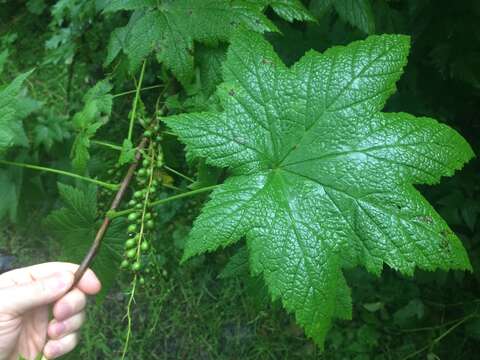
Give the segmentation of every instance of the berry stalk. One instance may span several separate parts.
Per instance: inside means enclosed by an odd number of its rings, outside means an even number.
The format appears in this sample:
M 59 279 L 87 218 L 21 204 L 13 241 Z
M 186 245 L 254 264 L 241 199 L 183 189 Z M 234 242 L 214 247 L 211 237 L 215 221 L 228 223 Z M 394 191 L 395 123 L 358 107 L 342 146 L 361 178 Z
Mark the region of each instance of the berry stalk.
M 82 277 L 95 257 L 100 247 L 101 243 L 110 224 L 111 220 L 107 215 L 103 221 L 88 252 L 74 275 L 74 282 L 72 287 L 74 287 Z M 110 207 L 109 212 L 115 211 L 119 206 L 132 179 L 141 158 L 141 154 L 149 139 L 144 136 L 137 148 L 134 161 L 130 166 L 125 176 L 120 185 L 120 187 Z

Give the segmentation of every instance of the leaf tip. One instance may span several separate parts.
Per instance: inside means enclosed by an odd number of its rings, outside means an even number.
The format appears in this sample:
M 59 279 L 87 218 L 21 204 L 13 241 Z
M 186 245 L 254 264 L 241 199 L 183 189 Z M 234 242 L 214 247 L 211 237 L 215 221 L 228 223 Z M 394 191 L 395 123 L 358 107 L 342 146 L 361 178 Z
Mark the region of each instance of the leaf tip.
M 186 249 L 185 249 L 183 254 L 180 260 L 180 265 L 184 265 L 192 256 L 193 258 L 193 254 L 192 254 Z

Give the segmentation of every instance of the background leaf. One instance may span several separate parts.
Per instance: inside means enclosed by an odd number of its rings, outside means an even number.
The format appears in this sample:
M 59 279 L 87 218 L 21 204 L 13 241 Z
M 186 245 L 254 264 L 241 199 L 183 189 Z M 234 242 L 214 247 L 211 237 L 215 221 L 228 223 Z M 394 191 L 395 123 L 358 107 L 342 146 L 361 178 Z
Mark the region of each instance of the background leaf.
M 31 106 L 30 100 L 19 95 L 24 82 L 28 76 L 33 72 L 30 71 L 20 75 L 6 87 L 0 89 L 0 156 L 9 148 L 13 146 L 28 146 L 28 140 L 24 131 L 22 121 L 29 113 L 35 109 L 35 106 Z
M 61 260 L 79 264 L 88 251 L 101 222 L 97 219 L 96 190 L 95 186 L 89 186 L 82 190 L 58 183 L 59 191 L 64 207 L 53 211 L 45 220 L 44 224 L 59 241 L 62 248 Z M 92 268 L 98 276 L 102 283 L 102 291 L 100 299 L 104 297 L 113 284 L 118 272 L 112 269 L 118 269 L 123 249 L 125 227 L 122 219 L 116 219 L 110 226 L 103 240 L 101 248 L 93 264 Z
M 106 124 L 112 111 L 113 97 L 110 93 L 112 86 L 107 79 L 99 82 L 86 93 L 84 97 L 84 106 L 82 110 L 74 115 L 73 120 L 74 127 L 77 131 L 77 135 L 74 141 L 71 151 L 72 164 L 75 171 L 79 173 L 85 173 L 90 157 L 89 149 L 90 145 L 90 140 L 102 126 Z

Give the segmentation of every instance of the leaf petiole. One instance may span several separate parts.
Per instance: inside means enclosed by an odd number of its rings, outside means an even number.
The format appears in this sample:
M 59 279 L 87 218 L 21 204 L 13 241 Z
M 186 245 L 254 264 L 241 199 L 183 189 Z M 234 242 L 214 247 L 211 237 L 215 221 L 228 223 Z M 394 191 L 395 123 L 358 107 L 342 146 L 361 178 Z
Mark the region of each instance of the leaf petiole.
M 140 99 L 140 91 L 142 84 L 146 66 L 146 59 L 143 63 L 140 75 L 140 77 L 135 93 L 135 97 L 133 103 L 128 133 L 128 140 L 132 141 L 133 128 L 135 120 L 137 107 L 139 99 Z
M 169 167 L 170 166 L 164 165 L 163 166 L 164 168 L 169 171 L 193 183 L 194 182 L 196 182 L 193 179 L 174 169 Z
M 131 90 L 116 94 L 113 95 L 113 98 L 115 98 L 131 94 L 137 92 L 137 89 L 133 89 L 135 90 Z M 147 87 L 141 88 L 140 91 L 145 91 L 154 89 L 163 87 L 164 85 L 162 84 L 160 85 L 155 85 Z
M 162 184 L 160 185 L 166 188 L 178 191 L 184 191 L 184 190 L 176 186 L 167 184 Z
M 66 171 L 35 165 L 23 163 L 6 161 L 7 160 L 0 160 L 0 164 L 20 167 L 35 170 L 54 173 L 78 179 L 83 181 L 90 182 L 108 189 L 113 191 L 118 190 L 120 185 L 108 183 L 103 181 L 84 176 L 73 173 Z
M 111 143 L 98 140 L 91 140 L 91 143 L 97 145 L 112 149 L 112 150 L 121 151 L 122 151 L 122 147 Z
M 153 206 L 160 205 L 176 200 L 186 197 L 193 196 L 202 193 L 210 191 L 220 186 L 220 184 L 205 187 L 187 192 L 171 196 L 163 199 L 157 200 L 149 204 L 149 206 Z M 107 216 L 111 219 L 127 215 L 130 213 L 137 211 L 142 211 L 135 208 L 131 208 L 120 211 L 111 211 L 107 212 Z

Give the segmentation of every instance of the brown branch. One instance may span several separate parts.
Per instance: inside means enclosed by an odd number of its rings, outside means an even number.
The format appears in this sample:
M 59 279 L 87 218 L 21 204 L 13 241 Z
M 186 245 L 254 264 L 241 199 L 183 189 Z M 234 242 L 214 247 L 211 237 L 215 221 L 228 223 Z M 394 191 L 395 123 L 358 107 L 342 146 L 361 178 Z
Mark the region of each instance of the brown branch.
M 74 281 L 72 288 L 79 282 L 95 257 L 100 247 L 101 243 L 110 224 L 111 220 L 107 215 L 103 221 L 88 252 L 74 275 Z M 130 166 L 126 174 L 114 199 L 111 204 L 109 212 L 115 211 L 118 207 L 133 177 L 135 171 L 141 158 L 141 152 L 148 142 L 148 138 L 144 137 L 141 141 L 137 148 L 134 161 Z

